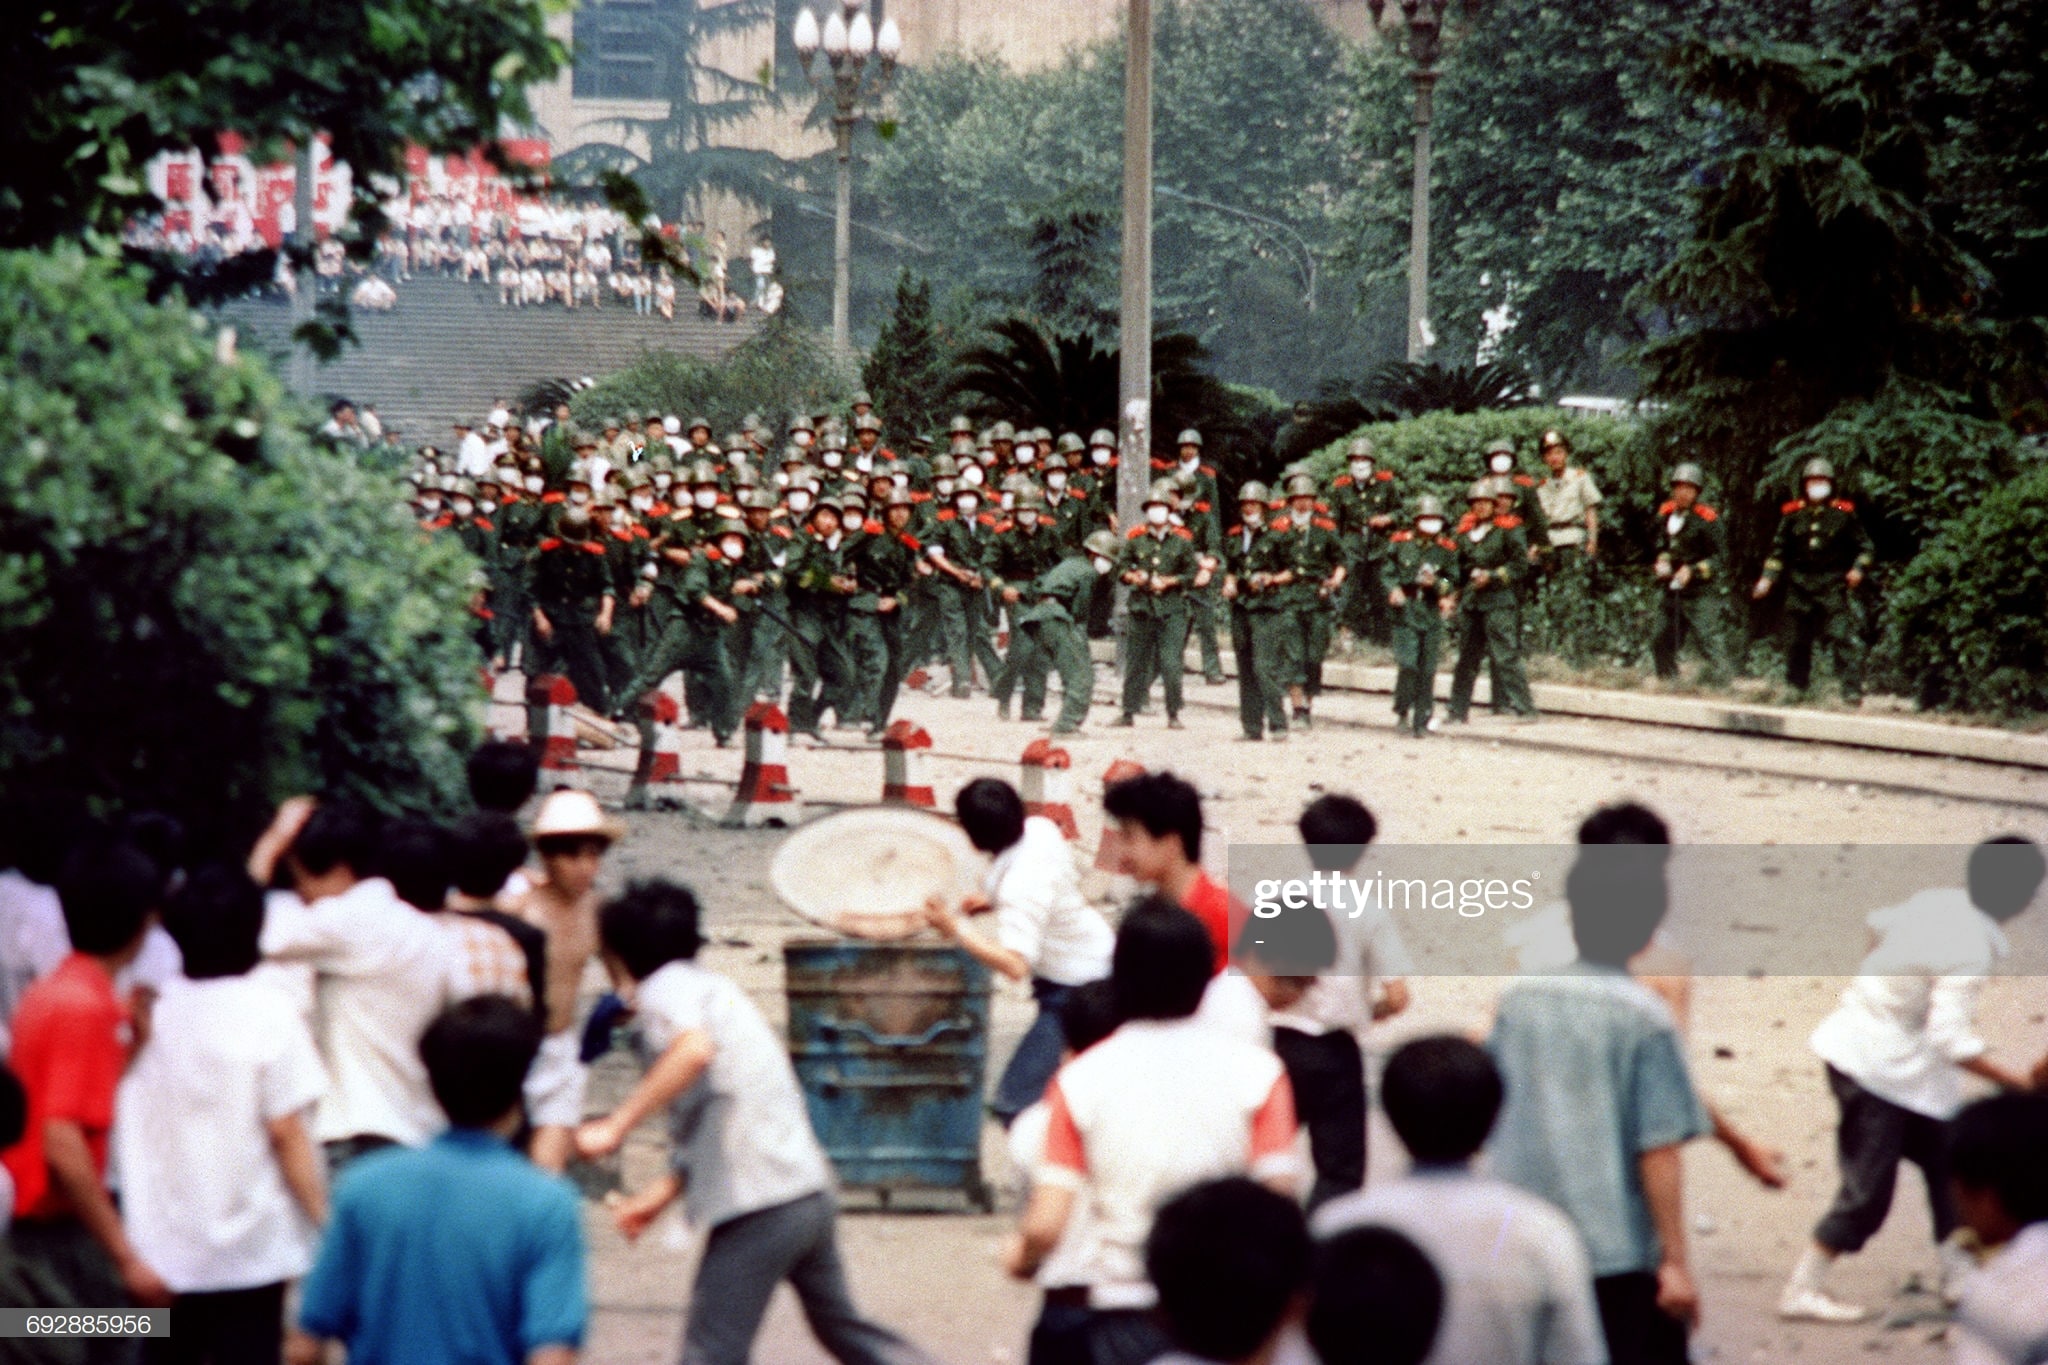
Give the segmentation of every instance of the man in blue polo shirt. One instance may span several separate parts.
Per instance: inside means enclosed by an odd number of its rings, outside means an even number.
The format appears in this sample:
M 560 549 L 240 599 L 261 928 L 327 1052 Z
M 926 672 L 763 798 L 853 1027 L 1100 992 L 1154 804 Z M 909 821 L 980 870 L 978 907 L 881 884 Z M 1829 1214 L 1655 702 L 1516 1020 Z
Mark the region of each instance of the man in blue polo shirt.
M 317 1263 L 304 1283 L 299 1328 L 286 1352 L 294 1365 L 316 1365 L 328 1340 L 345 1343 L 349 1365 L 440 1365 L 444 1362 L 500 1362 L 504 1365 L 573 1365 L 589 1316 L 577 1195 L 566 1181 L 537 1170 L 508 1143 L 519 1124 L 522 1081 L 541 1042 L 532 1012 L 500 996 L 482 996 L 447 1009 L 426 1031 L 419 1046 L 432 1089 L 452 1126 L 421 1149 L 389 1149 L 359 1160 L 339 1181 Z

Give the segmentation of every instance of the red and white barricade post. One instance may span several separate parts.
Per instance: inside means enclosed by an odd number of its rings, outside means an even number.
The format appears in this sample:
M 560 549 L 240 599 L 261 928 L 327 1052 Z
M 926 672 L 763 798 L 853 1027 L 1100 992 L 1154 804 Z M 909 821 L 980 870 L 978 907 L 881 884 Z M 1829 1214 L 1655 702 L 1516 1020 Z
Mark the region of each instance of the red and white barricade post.
M 530 723 L 533 712 L 538 711 L 544 723 L 545 742 L 540 758 L 541 767 L 546 770 L 573 770 L 577 765 L 577 723 L 571 710 L 578 698 L 576 688 L 564 675 L 550 674 L 537 676 L 528 683 L 527 694 Z
M 755 702 L 744 715 L 746 758 L 734 800 L 722 823 L 728 827 L 791 826 L 801 820 L 801 805 L 788 776 L 787 757 L 789 722 L 781 708 L 770 702 Z
M 651 714 L 653 745 L 652 761 L 647 770 L 646 779 L 649 783 L 672 783 L 681 781 L 681 709 L 676 700 L 665 691 L 652 693 Z
M 931 809 L 937 805 L 927 769 L 928 755 L 934 745 L 929 733 L 913 722 L 900 719 L 891 723 L 884 733 L 882 744 L 884 760 L 883 803 Z
M 1040 815 L 1052 820 L 1069 840 L 1078 839 L 1078 830 L 1071 806 L 1071 757 L 1065 749 L 1054 746 L 1048 739 L 1038 738 L 1026 746 L 1020 762 L 1020 789 L 1027 815 Z

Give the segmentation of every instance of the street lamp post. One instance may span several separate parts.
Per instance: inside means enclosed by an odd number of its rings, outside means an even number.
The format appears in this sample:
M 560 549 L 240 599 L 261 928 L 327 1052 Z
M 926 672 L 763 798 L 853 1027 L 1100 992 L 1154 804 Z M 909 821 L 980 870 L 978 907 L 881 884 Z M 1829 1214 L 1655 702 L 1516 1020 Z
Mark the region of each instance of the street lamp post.
M 866 0 L 838 0 L 821 23 L 808 7 L 798 11 L 791 36 L 811 85 L 832 100 L 837 162 L 835 203 L 832 350 L 842 363 L 850 358 L 851 140 L 863 105 L 879 99 L 893 79 L 903 43 L 894 19 L 886 17 L 877 29 L 866 12 Z
M 1428 323 L 1429 191 L 1433 90 L 1438 78 L 1437 61 L 1440 53 L 1443 0 L 1399 0 L 1407 35 L 1408 51 L 1415 64 L 1410 76 L 1415 89 L 1414 142 L 1409 279 L 1407 356 L 1410 361 L 1420 360 L 1430 347 L 1431 338 Z M 1372 9 L 1376 22 L 1385 0 L 1373 0 Z

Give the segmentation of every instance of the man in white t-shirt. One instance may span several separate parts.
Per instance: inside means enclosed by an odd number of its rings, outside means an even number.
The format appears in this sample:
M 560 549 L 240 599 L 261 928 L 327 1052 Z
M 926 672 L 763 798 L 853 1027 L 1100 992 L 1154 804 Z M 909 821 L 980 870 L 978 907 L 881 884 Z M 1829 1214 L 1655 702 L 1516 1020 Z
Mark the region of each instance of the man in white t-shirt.
M 327 1082 L 311 1037 L 290 1000 L 255 974 L 265 907 L 262 893 L 239 868 L 200 868 L 162 914 L 183 955 L 185 975 L 166 982 L 154 1008 L 152 1037 L 137 1055 L 118 1090 L 113 1135 L 122 1182 L 122 1220 L 138 1252 L 176 1294 L 173 1304 L 182 1348 L 196 1359 L 277 1359 L 281 1349 L 285 1286 L 309 1270 L 327 1204 L 321 1159 L 309 1122 Z
M 785 1279 L 796 1292 L 812 1330 L 834 1359 L 854 1365 L 929 1365 L 926 1355 L 888 1329 L 861 1317 L 850 1298 L 838 1249 L 830 1164 L 815 1136 L 786 1045 L 737 985 L 693 962 L 701 941 L 697 901 L 691 892 L 670 882 L 639 882 L 603 909 L 601 924 L 605 962 L 638 1020 L 648 1069 L 643 1079 L 612 1114 L 583 1123 L 574 1138 L 579 1154 L 592 1161 L 616 1151 L 639 1122 L 666 1109 L 671 1133 L 670 1175 L 614 1208 L 615 1222 L 630 1240 L 680 1195 L 690 1222 L 709 1231 L 689 1300 L 682 1357 L 694 1365 L 745 1365 L 771 1295 Z
M 1027 817 L 1021 797 L 1009 783 L 984 777 L 966 785 L 955 801 L 963 830 L 977 849 L 994 857 L 981 896 L 962 907 L 967 913 L 993 912 L 998 932 L 994 944 L 964 931 L 955 907 L 938 902 L 926 908 L 931 927 L 993 970 L 1013 981 L 1029 980 L 1039 1011 L 998 1081 L 991 1108 L 1004 1126 L 1041 1097 L 1059 1065 L 1063 1046 L 1058 1009 L 1072 988 L 1107 976 L 1114 936 L 1105 919 L 1082 896 L 1073 852 L 1058 827 L 1043 817 Z
M 376 830 L 367 813 L 349 804 L 303 800 L 287 802 L 250 857 L 250 875 L 262 885 L 281 859 L 305 912 L 267 919 L 262 942 L 265 955 L 276 962 L 309 964 L 315 971 L 317 1039 L 332 1082 L 316 1113 L 316 1130 L 335 1176 L 354 1157 L 391 1144 L 420 1146 L 444 1126 L 417 1047 L 426 1027 L 450 1000 L 452 946 L 430 916 L 401 901 L 388 880 L 361 875 L 376 865 Z
M 1926 1180 L 1934 1232 L 1942 1260 L 1944 1297 L 1953 1303 L 1971 1266 L 1967 1255 L 1946 1240 L 1959 1222 L 1947 1174 L 1945 1124 L 1962 1105 L 1964 1072 L 2012 1091 L 2029 1089 L 2029 1078 L 1989 1057 L 1975 1024 L 1975 1003 L 1996 963 L 2010 951 L 2001 925 L 2028 908 L 2044 878 L 2044 859 L 2038 846 L 2013 836 L 1979 844 L 1970 855 L 1966 888 L 1935 888 L 1868 916 L 1875 943 L 1835 1010 L 1817 1027 L 1809 1042 L 1824 1063 L 1840 1114 L 1837 1141 L 1842 1186 L 1782 1293 L 1781 1317 L 1836 1323 L 1859 1322 L 1867 1310 L 1832 1298 L 1822 1285 L 1825 1272 L 1838 1256 L 1860 1250 L 1886 1220 L 1901 1159 L 1919 1165 Z

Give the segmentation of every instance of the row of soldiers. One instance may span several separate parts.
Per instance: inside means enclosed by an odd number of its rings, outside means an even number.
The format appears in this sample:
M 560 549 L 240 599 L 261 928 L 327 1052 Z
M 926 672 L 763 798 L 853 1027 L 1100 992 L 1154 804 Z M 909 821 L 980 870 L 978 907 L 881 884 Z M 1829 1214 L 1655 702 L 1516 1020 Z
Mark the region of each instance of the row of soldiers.
M 1180 726 L 1182 658 L 1194 634 L 1210 681 L 1222 682 L 1215 634 L 1223 623 L 1236 660 L 1244 737 L 1259 740 L 1308 723 L 1336 624 L 1377 616 L 1388 626 L 1400 668 L 1396 719 L 1416 735 L 1432 729 L 1434 678 L 1447 634 L 1458 644 L 1450 716 L 1464 719 L 1481 666 L 1491 672 L 1495 710 L 1534 715 L 1521 662 L 1521 611 L 1533 584 L 1573 573 L 1597 552 L 1599 493 L 1558 432 L 1545 435 L 1546 480 L 1513 473 L 1513 447 L 1493 447 L 1456 523 L 1433 496 L 1403 509 L 1368 440 L 1350 444 L 1346 471 L 1325 487 L 1304 471 L 1238 489 L 1236 522 L 1225 528 L 1200 432 L 1180 432 L 1174 459 L 1155 461 L 1141 525 L 1119 528 L 1112 506 L 1117 462 L 1113 432 L 1081 437 L 954 420 L 943 453 L 917 439 L 902 458 L 881 443 L 881 422 L 862 404 L 846 428 L 798 416 L 775 458 L 757 424 L 715 446 L 708 423 L 603 423 L 603 435 L 564 428 L 542 438 L 568 447 L 567 468 L 554 473 L 540 451 L 515 448 L 473 481 L 424 462 L 411 475 L 422 525 L 460 539 L 482 565 L 478 633 L 494 660 L 569 677 L 586 704 L 651 731 L 661 681 L 681 670 L 691 720 L 726 741 L 751 700 L 787 697 L 793 730 L 821 738 L 824 718 L 874 734 L 886 726 L 905 675 L 944 661 L 956 696 L 969 695 L 978 665 L 1002 717 L 1044 718 L 1050 674 L 1062 678 L 1057 734 L 1079 728 L 1093 692 L 1087 637 L 1105 621 L 1112 582 L 1130 589 L 1120 725 L 1131 725 L 1161 683 L 1168 726 Z M 1783 576 L 1794 626 L 1795 683 L 1817 637 L 1833 643 L 1846 691 L 1854 692 L 1854 640 L 1841 599 L 1869 563 L 1869 545 L 1851 506 L 1832 496 L 1832 472 L 1817 463 L 1787 515 L 1760 596 Z M 1723 552 L 1717 515 L 1697 499 L 1704 477 L 1690 464 L 1675 471 L 1661 526 L 1658 571 L 1670 601 L 1655 649 L 1661 674 L 1689 643 L 1716 673 L 1723 666 L 1712 604 Z

